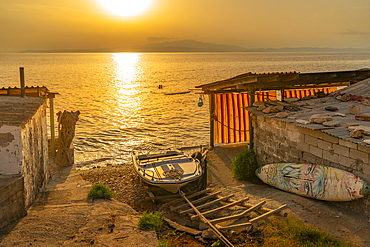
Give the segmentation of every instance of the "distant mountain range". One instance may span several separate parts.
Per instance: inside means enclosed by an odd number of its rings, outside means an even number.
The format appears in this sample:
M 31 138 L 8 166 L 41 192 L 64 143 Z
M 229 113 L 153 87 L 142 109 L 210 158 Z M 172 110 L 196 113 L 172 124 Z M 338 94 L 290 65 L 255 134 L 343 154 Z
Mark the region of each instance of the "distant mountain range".
M 182 40 L 178 41 L 148 44 L 146 45 L 130 46 L 111 48 L 85 49 L 78 49 L 68 50 L 64 49 L 58 50 L 27 50 L 19 52 L 21 53 L 82 53 L 105 52 L 370 52 L 370 47 L 366 49 L 356 48 L 344 48 L 340 49 L 334 48 L 302 47 L 290 48 L 270 48 L 248 49 L 242 47 L 231 45 L 222 44 L 206 43 L 200 42 L 193 40 Z

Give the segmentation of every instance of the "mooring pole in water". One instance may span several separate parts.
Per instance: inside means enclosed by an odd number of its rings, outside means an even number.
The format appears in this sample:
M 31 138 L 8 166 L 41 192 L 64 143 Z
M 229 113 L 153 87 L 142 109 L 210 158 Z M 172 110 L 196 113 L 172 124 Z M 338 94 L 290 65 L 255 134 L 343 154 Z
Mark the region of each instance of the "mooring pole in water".
M 25 86 L 24 71 L 24 67 L 21 67 L 19 68 L 20 72 L 20 81 L 21 93 L 21 97 L 25 97 Z
M 53 99 L 55 98 L 55 94 L 57 93 L 50 93 L 49 91 L 48 95 L 50 106 L 50 119 L 51 143 L 51 151 L 52 157 L 54 157 L 56 156 L 55 143 L 55 135 L 54 118 L 54 108 Z
M 215 101 L 215 94 L 213 93 L 211 93 L 210 98 L 210 147 L 214 147 L 214 123 Z

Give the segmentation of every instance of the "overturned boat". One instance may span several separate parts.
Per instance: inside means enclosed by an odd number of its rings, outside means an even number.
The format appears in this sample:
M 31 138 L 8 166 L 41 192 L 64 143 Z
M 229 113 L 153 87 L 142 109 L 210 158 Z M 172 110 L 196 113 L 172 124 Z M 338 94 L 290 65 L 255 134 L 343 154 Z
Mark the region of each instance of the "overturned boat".
M 134 170 L 143 181 L 150 185 L 157 186 L 175 194 L 183 186 L 202 177 L 203 171 L 199 160 L 186 155 L 184 153 L 177 150 L 171 150 L 163 153 L 147 155 L 133 154 L 132 157 Z

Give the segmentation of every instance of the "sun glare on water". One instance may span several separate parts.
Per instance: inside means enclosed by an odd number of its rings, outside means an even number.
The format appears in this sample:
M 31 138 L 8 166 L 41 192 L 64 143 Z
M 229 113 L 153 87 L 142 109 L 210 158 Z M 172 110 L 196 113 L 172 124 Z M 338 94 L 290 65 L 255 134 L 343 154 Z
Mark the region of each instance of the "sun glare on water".
M 132 16 L 137 15 L 141 13 L 146 9 L 148 8 L 151 3 L 152 0 L 99 0 L 100 4 L 108 10 L 112 12 L 113 14 L 123 16 Z

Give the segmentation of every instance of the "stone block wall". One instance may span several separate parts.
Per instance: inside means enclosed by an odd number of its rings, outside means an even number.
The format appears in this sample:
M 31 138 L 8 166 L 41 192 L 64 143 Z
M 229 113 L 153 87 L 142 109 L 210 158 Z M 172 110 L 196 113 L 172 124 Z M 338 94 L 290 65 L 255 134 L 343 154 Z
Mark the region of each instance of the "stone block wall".
M 1 176 L 0 174 L 0 229 L 4 227 L 22 217 L 27 213 L 25 206 L 23 193 L 24 191 L 24 181 L 22 176 L 17 176 L 11 175 Z
M 31 205 L 38 194 L 48 182 L 48 172 L 47 168 L 48 162 L 48 151 L 47 128 L 46 109 L 47 107 L 46 100 L 32 117 L 22 128 L 22 150 L 23 154 L 22 161 L 22 174 L 24 177 L 24 194 L 26 207 Z
M 370 184 L 370 148 L 366 146 L 358 144 L 334 137 L 320 131 L 297 126 L 267 117 L 252 114 L 251 121 L 252 119 L 254 137 L 253 142 L 258 164 L 263 165 L 273 163 L 311 163 L 334 167 L 349 171 L 358 176 Z

